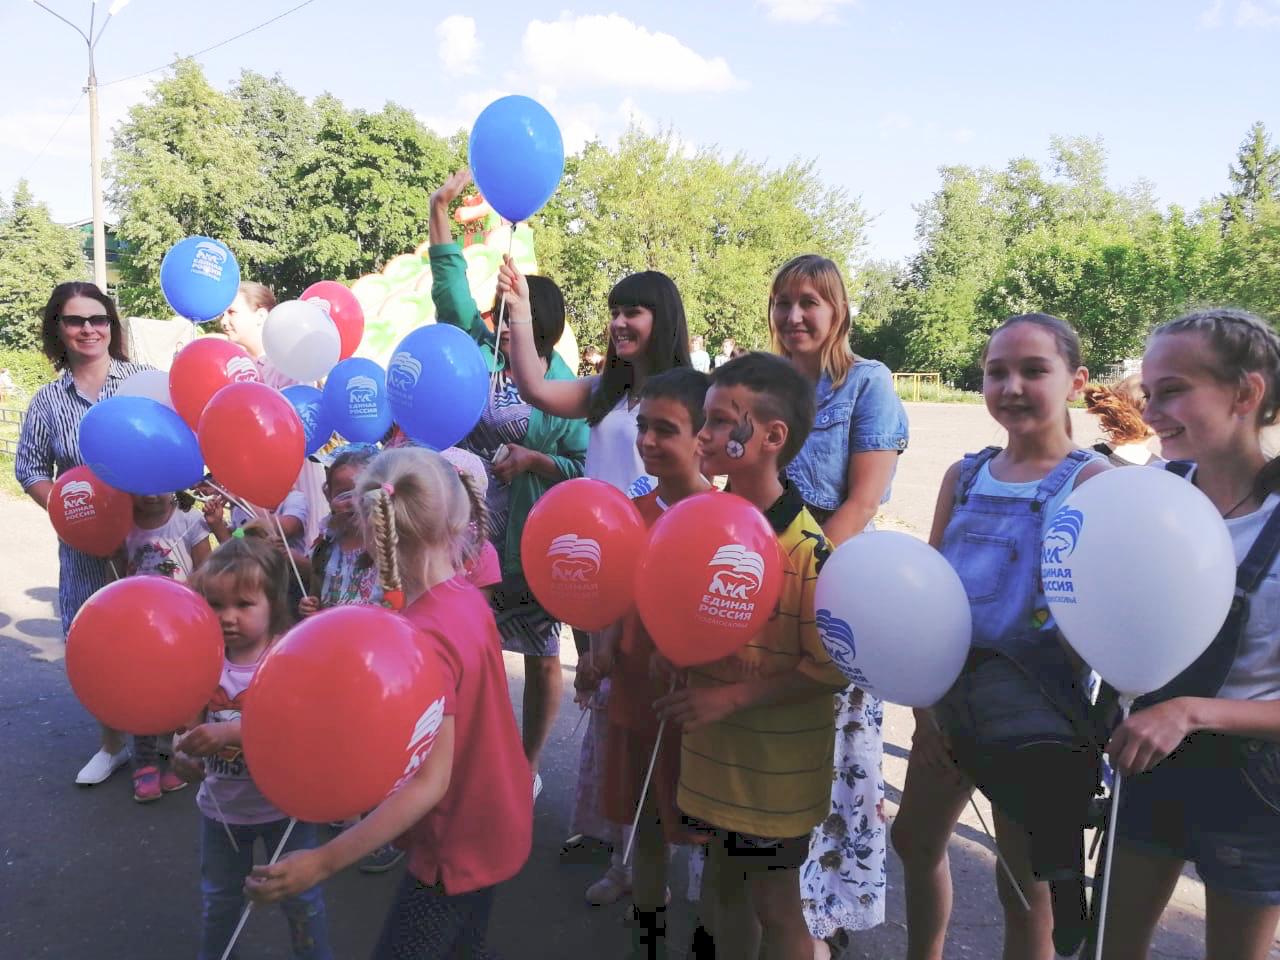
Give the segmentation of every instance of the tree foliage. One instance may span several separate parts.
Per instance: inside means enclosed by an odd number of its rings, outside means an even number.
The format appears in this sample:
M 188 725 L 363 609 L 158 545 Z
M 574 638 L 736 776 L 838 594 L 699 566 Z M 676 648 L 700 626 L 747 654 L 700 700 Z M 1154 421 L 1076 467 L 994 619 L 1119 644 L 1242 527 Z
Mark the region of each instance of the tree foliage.
M 17 183 L 11 202 L 7 203 L 0 197 L 0 347 L 38 349 L 40 345 L 41 314 L 53 287 L 63 281 L 88 279 L 88 268 L 78 231 L 54 223 L 45 204 L 35 201 L 26 180 Z

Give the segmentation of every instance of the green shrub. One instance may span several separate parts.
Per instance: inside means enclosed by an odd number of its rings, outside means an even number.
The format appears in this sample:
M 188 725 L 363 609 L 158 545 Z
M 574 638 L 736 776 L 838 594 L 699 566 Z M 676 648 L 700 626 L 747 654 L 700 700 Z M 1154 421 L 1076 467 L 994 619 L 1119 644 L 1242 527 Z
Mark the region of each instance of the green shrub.
M 6 398 L 5 406 L 24 405 L 39 388 L 53 379 L 55 375 L 52 367 L 42 353 L 36 351 L 7 348 L 0 348 L 0 369 L 8 369 L 18 389 L 19 397 Z

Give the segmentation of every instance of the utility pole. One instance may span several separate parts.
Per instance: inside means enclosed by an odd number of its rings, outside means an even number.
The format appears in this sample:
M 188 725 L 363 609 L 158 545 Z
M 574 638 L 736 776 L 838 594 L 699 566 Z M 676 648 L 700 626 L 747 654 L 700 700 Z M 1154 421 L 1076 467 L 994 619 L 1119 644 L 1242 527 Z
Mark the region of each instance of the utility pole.
M 105 239 L 105 223 L 100 148 L 100 131 L 98 89 L 94 59 L 95 48 L 112 17 L 127 4 L 130 0 L 114 0 L 95 37 L 94 33 L 97 0 L 93 0 L 89 25 L 87 33 L 75 24 L 38 0 L 30 0 L 37 6 L 73 28 L 86 43 L 89 60 L 88 78 L 85 90 L 88 96 L 90 119 L 90 151 L 93 239 L 94 283 L 105 293 L 107 289 Z

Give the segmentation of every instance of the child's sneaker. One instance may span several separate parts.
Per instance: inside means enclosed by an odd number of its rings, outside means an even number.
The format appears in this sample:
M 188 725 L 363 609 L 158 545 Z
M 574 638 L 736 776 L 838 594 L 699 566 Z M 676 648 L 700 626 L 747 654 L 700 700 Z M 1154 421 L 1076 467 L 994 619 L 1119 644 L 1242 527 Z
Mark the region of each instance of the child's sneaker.
M 365 857 L 359 868 L 361 872 L 371 874 L 383 873 L 392 869 L 404 856 L 404 851 L 391 844 L 387 844 Z
M 614 903 L 631 892 L 631 879 L 629 870 L 618 865 L 612 865 L 601 878 L 587 888 L 585 895 L 587 902 L 592 905 L 601 906 Z
M 189 783 L 171 769 L 165 769 L 160 777 L 160 786 L 163 793 L 170 793 L 180 791 L 189 786 Z
M 133 775 L 133 795 L 136 802 L 145 803 L 158 800 L 162 795 L 160 771 L 154 766 L 145 766 L 135 771 Z

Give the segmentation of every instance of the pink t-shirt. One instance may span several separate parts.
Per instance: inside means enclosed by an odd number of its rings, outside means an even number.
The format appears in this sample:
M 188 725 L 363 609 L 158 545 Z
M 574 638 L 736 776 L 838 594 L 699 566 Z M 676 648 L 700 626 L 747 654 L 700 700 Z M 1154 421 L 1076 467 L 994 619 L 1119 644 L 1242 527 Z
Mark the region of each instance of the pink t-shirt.
M 475 587 L 460 577 L 435 586 L 406 609 L 404 615 L 425 633 L 425 641 L 436 648 L 446 677 L 444 715 L 454 717 L 454 754 L 449 789 L 434 809 L 410 829 L 408 836 L 409 871 L 424 884 L 442 883 L 447 894 L 456 895 L 489 887 L 516 875 L 530 856 L 532 830 L 532 780 L 509 697 L 499 635 L 489 605 Z
M 466 579 L 477 588 L 484 588 L 500 583 L 502 578 L 500 563 L 496 549 L 490 541 L 486 540 L 474 562 L 466 571 Z
M 205 760 L 205 776 L 197 794 L 197 806 L 206 817 L 235 824 L 255 824 L 284 819 L 285 815 L 268 801 L 253 782 L 241 747 L 232 746 Z M 253 664 L 240 665 L 225 660 L 219 686 L 207 708 L 206 722 L 223 722 L 240 718 L 244 694 L 261 662 L 261 658 Z

